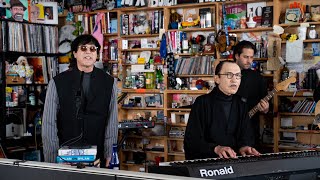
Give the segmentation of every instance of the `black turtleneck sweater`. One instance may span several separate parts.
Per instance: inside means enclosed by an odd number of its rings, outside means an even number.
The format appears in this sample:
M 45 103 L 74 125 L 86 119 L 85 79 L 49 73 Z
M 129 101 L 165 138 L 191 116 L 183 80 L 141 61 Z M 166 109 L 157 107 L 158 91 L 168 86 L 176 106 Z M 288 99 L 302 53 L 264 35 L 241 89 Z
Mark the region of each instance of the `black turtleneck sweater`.
M 217 154 L 214 153 L 214 148 L 218 145 L 232 147 L 237 153 L 239 148 L 246 146 L 252 146 L 254 141 L 252 133 L 252 128 L 250 128 L 249 120 L 246 103 L 237 95 L 228 96 L 223 93 L 217 88 L 215 88 L 208 94 L 199 96 L 196 100 L 192 107 L 185 134 L 184 147 L 186 159 L 199 159 L 217 157 Z

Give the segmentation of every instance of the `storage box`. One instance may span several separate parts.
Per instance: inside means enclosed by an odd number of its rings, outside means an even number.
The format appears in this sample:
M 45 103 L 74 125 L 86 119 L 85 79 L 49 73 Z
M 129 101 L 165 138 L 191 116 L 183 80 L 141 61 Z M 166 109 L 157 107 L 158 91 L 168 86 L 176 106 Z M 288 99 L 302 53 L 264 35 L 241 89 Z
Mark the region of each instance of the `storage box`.
M 6 84 L 25 84 L 25 78 L 23 77 L 19 77 L 19 75 L 15 73 L 7 73 L 6 76 Z

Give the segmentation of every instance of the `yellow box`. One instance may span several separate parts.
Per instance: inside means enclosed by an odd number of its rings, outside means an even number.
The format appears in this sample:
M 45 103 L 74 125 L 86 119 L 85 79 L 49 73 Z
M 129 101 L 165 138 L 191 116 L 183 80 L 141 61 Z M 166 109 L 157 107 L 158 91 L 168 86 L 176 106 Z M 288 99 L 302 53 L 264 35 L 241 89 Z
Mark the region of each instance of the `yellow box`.
M 141 57 L 139 57 L 138 60 L 138 62 L 136 63 L 141 64 L 145 64 L 145 58 Z

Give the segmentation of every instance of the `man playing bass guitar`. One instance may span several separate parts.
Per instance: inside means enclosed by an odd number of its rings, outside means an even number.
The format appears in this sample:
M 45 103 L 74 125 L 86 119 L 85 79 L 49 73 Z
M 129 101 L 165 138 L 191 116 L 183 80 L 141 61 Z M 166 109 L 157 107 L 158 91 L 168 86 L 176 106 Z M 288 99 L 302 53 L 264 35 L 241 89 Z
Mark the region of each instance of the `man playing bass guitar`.
M 256 50 L 255 46 L 251 42 L 247 41 L 241 41 L 235 46 L 233 55 L 234 61 L 241 67 L 242 78 L 240 86 L 237 92 L 237 94 L 247 99 L 247 103 L 249 111 L 252 108 L 257 105 L 258 110 L 263 113 L 267 113 L 269 110 L 269 105 L 268 101 L 262 99 L 267 95 L 267 89 L 266 84 L 264 79 L 260 73 L 250 69 L 253 61 Z M 255 147 L 259 150 L 260 138 L 260 128 L 259 115 L 257 114 L 251 117 L 252 128 L 254 128 L 255 142 Z

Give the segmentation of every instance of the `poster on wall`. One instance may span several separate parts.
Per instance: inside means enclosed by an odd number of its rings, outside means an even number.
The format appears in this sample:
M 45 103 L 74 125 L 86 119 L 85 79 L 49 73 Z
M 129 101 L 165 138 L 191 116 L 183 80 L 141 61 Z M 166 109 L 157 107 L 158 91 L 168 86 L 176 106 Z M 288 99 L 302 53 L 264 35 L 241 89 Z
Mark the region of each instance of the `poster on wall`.
M 6 11 L 6 15 L 7 19 L 15 21 L 26 22 L 28 22 L 28 0 L 6 0 L 6 3 L 10 5 L 10 8 L 7 8 Z

